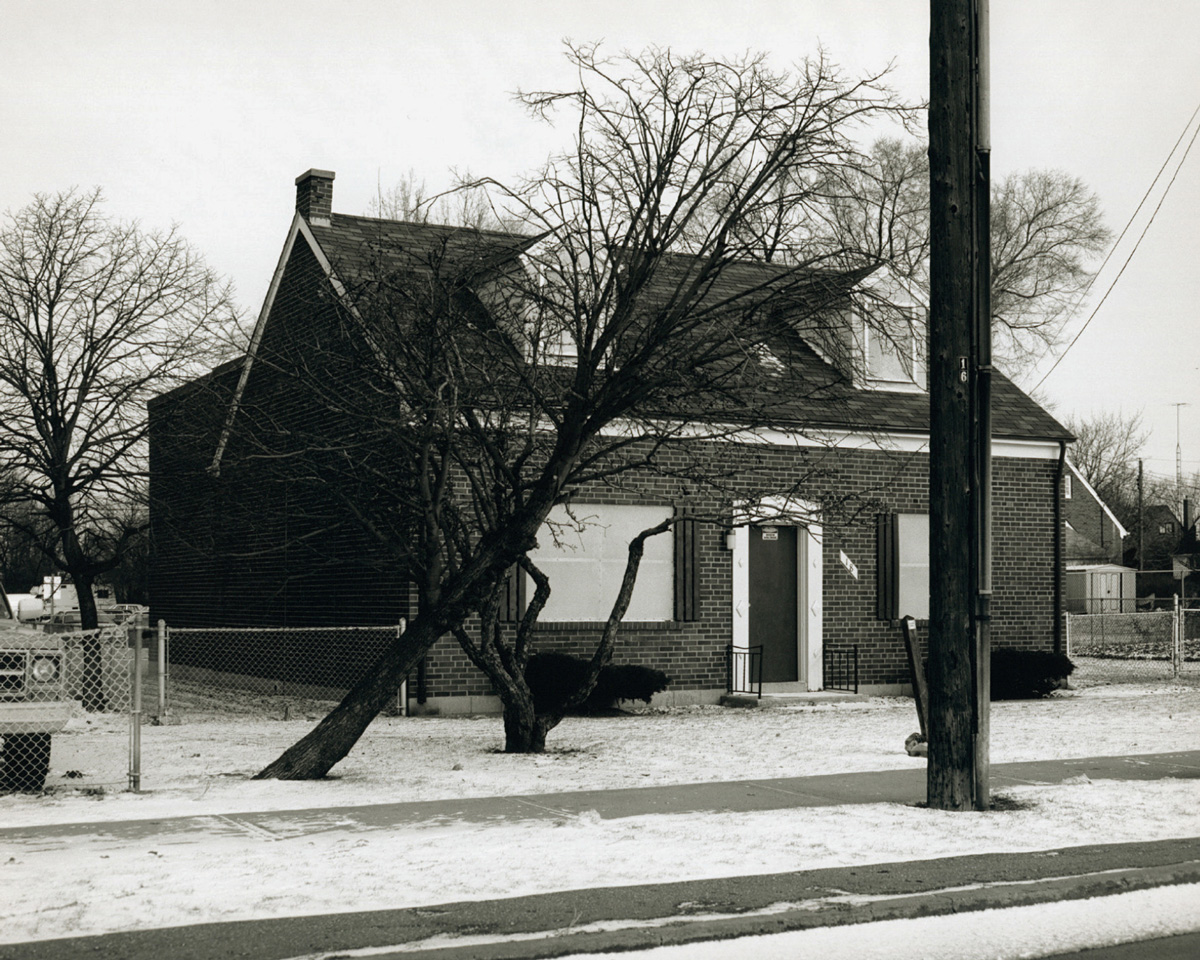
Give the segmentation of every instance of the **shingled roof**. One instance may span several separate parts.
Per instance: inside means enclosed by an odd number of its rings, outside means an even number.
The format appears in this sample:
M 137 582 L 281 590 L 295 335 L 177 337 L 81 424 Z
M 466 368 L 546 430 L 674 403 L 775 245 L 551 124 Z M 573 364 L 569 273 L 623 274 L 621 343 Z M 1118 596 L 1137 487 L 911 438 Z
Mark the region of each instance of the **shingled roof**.
M 469 281 L 485 276 L 504 263 L 510 263 L 535 242 L 538 238 L 504 232 L 347 215 L 334 213 L 327 220 L 309 222 L 312 234 L 342 280 L 351 281 L 397 270 L 427 271 L 435 268 Z
M 498 232 L 334 214 L 325 222 L 309 224 L 311 232 L 341 280 L 352 281 L 357 276 L 375 275 L 380 268 L 417 269 L 434 262 L 467 280 L 483 278 L 529 249 L 538 238 Z M 929 401 L 926 393 L 865 389 L 855 386 L 807 344 L 790 343 L 787 350 L 789 379 L 799 379 L 807 385 L 800 400 L 792 401 L 781 391 L 777 412 L 779 426 L 794 424 L 818 428 L 923 434 L 929 431 Z M 799 269 L 777 264 L 741 263 L 724 266 L 700 303 L 770 296 L 774 302 L 802 301 L 810 304 L 841 298 L 873 271 L 871 266 L 848 271 Z M 1060 441 L 1073 439 L 1071 433 L 1005 376 L 993 374 L 992 436 L 1003 439 Z M 688 257 L 678 256 L 657 282 L 670 287 L 686 273 Z
M 332 172 L 313 170 L 298 179 L 297 215 L 291 237 L 305 233 L 340 284 L 353 286 L 396 270 L 436 270 L 456 276 L 468 288 L 519 262 L 540 238 L 504 232 L 331 213 Z M 774 334 L 787 365 L 773 396 L 773 419 L 781 427 L 923 435 L 929 432 L 929 402 L 927 393 L 860 388 L 821 356 L 803 337 L 803 330 L 786 324 Z M 714 275 L 699 302 L 701 306 L 739 301 L 768 303 L 773 318 L 785 320 L 789 303 L 807 313 L 842 300 L 876 268 L 841 270 L 797 268 L 779 264 L 748 262 L 725 265 Z M 992 434 L 1001 440 L 1068 441 L 1074 438 L 1060 423 L 1003 375 L 993 375 Z M 684 253 L 664 259 L 655 282 L 668 300 L 672 289 L 696 270 L 697 261 Z M 231 416 L 237 407 L 277 284 L 273 284 L 235 391 Z M 286 264 L 281 261 L 276 281 Z

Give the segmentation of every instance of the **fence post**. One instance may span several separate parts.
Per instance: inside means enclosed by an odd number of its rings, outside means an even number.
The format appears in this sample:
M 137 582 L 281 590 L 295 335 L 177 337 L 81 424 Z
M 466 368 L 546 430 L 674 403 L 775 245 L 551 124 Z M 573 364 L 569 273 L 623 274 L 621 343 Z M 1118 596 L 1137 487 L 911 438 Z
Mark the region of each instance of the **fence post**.
M 1179 596 L 1175 594 L 1173 608 L 1172 651 L 1172 678 L 1178 678 L 1181 672 L 1182 650 L 1183 618 Z
M 159 618 L 157 626 L 157 655 L 158 716 L 163 717 L 167 714 L 166 697 L 166 673 L 167 669 L 166 654 L 166 625 L 165 620 Z
M 129 784 L 132 791 L 139 792 L 141 780 L 141 749 L 142 677 L 141 663 L 142 651 L 142 633 L 140 628 L 134 630 L 135 641 L 133 659 L 131 724 L 130 733 L 130 757 Z
M 400 711 L 400 715 L 405 717 L 409 716 L 408 703 L 408 679 L 406 674 L 397 693 L 398 706 Z M 401 617 L 398 622 L 396 629 L 396 633 L 397 639 L 406 632 L 407 624 L 407 618 Z

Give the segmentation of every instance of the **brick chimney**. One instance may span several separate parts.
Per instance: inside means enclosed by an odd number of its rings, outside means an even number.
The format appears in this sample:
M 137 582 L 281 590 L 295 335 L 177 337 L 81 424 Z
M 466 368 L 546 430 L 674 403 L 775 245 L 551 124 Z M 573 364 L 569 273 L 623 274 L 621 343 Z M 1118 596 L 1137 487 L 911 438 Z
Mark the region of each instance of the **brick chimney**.
M 311 169 L 296 178 L 296 210 L 311 223 L 328 226 L 331 218 L 333 182 L 336 174 L 332 171 Z

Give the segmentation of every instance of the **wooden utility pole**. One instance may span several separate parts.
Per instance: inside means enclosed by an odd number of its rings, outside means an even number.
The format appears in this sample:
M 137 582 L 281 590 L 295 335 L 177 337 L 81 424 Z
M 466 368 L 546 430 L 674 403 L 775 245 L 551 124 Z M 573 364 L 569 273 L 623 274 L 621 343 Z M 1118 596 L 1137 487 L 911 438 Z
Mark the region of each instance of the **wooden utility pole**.
M 1144 473 L 1143 460 L 1139 458 L 1138 465 L 1138 571 L 1145 570 L 1144 559 Z
M 989 805 L 991 530 L 990 390 L 990 150 L 987 110 L 987 0 L 931 0 L 930 71 L 931 272 L 930 277 L 930 584 L 928 803 L 934 808 L 953 810 L 986 809 Z

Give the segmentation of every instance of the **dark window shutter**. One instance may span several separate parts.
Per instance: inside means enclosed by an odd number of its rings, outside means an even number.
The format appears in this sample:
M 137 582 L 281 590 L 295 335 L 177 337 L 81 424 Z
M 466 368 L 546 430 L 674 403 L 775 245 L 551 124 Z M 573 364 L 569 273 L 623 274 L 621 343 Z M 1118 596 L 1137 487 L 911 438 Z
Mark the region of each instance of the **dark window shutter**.
M 898 546 L 898 518 L 895 513 L 877 514 L 876 528 L 877 538 L 877 619 L 894 620 L 899 618 L 898 601 L 899 579 Z
M 517 622 L 523 614 L 526 606 L 526 576 L 518 564 L 514 564 L 508 571 L 501 601 L 500 620 L 507 622 Z
M 675 589 L 674 616 L 677 621 L 694 621 L 698 619 L 698 603 L 697 598 L 699 577 L 697 521 L 689 516 L 691 509 L 679 506 L 676 510 L 676 522 L 673 528 L 674 544 L 674 577 Z

